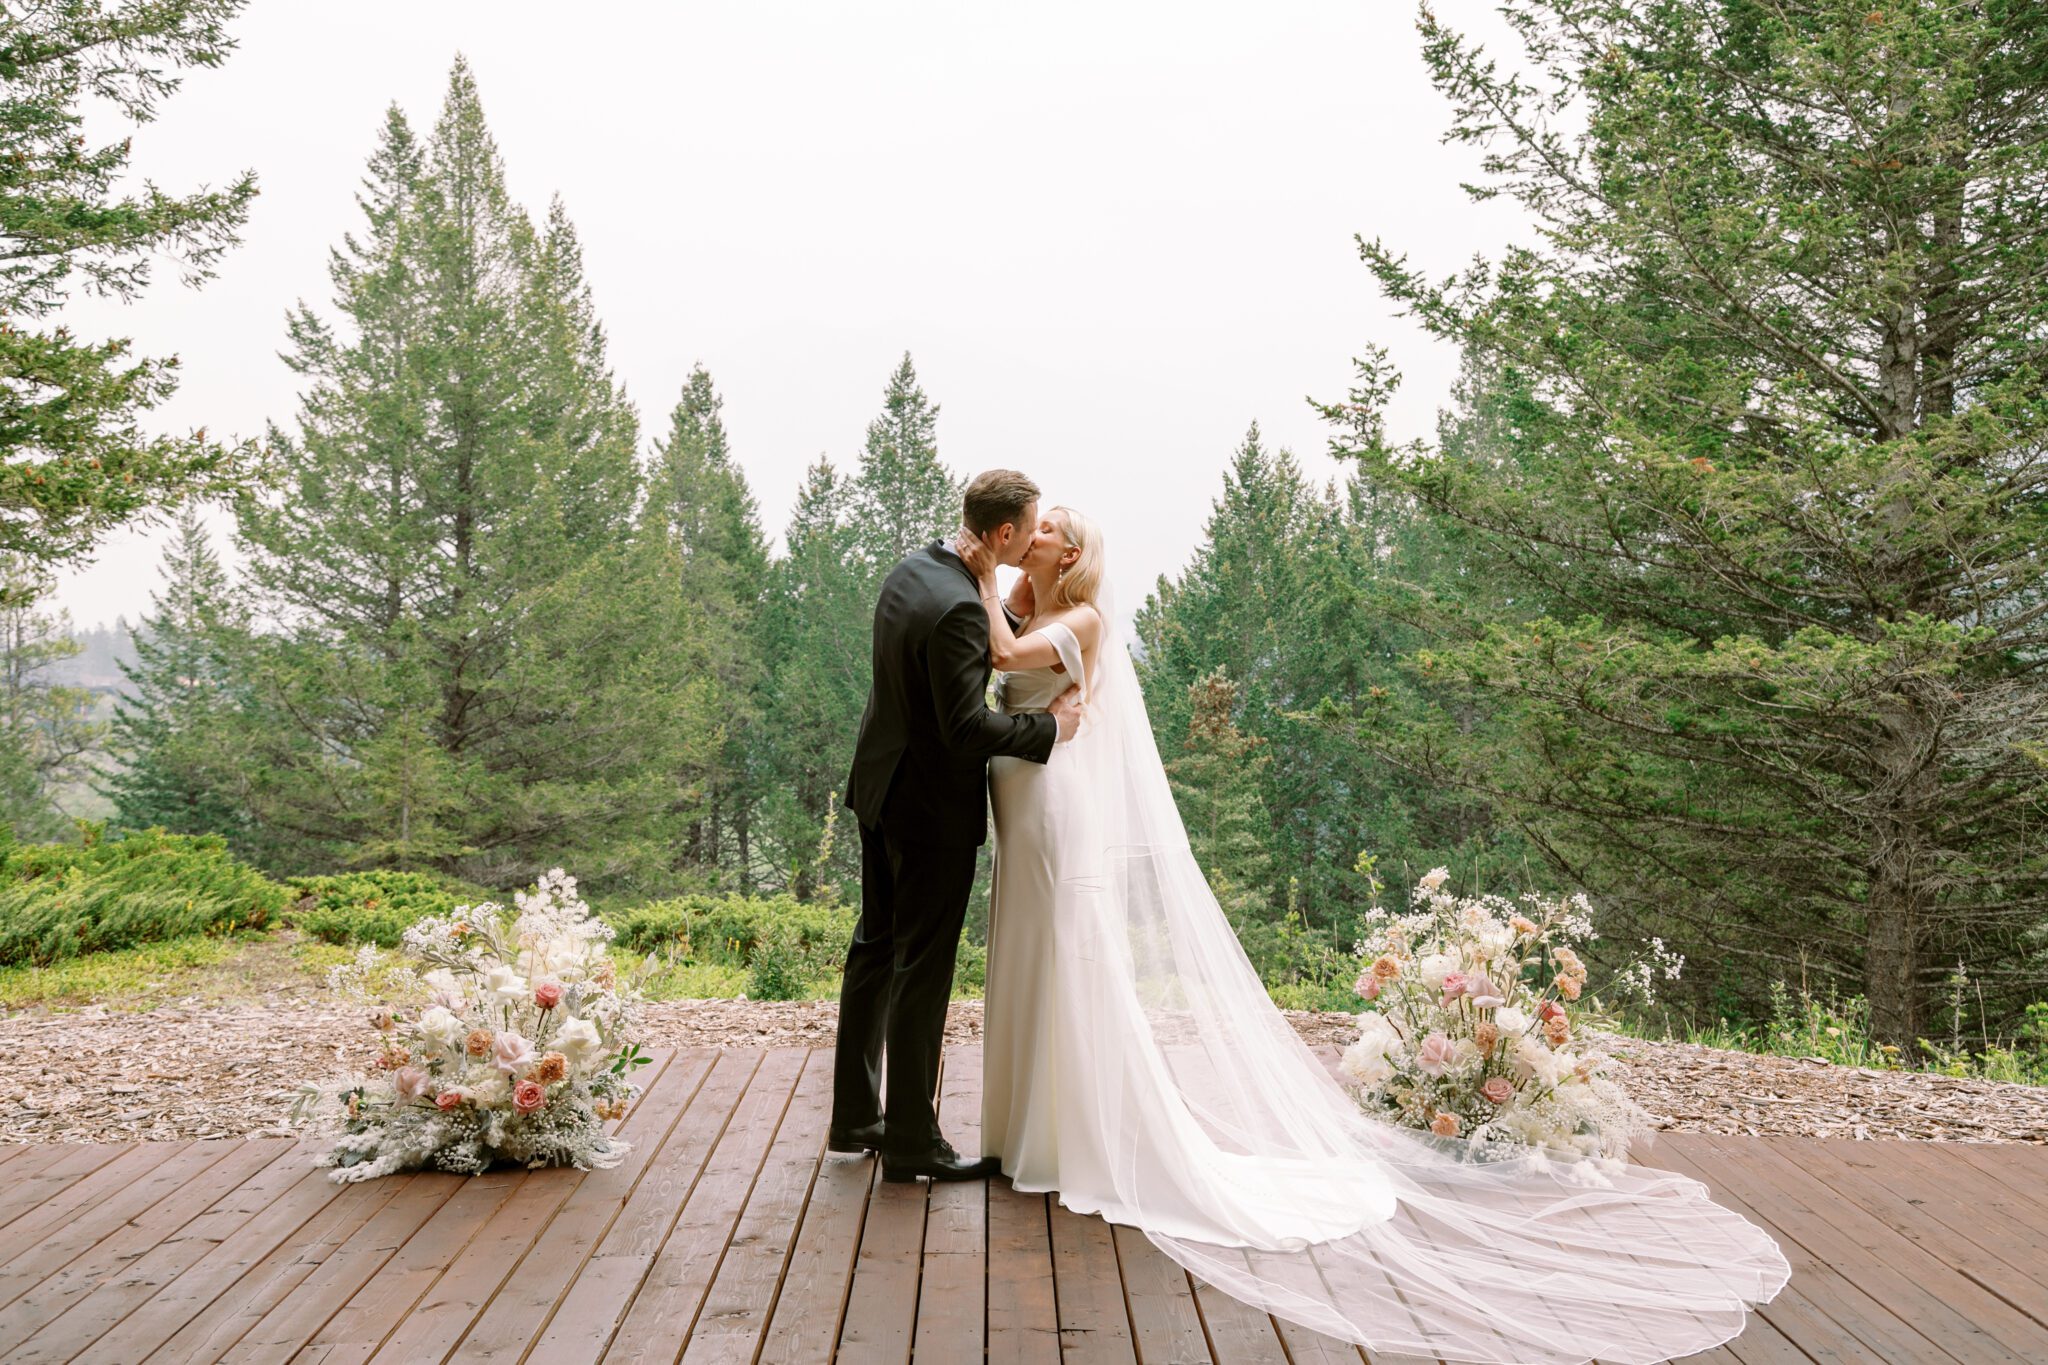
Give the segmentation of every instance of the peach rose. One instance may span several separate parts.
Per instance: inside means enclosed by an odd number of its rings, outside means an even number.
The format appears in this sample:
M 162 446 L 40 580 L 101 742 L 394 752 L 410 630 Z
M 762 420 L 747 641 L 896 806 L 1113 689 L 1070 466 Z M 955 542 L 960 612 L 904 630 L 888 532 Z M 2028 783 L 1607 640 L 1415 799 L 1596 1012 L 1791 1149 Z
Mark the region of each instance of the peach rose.
M 561 1002 L 564 988 L 560 982 L 551 980 L 542 980 L 534 984 L 533 990 L 535 1005 L 543 1011 L 554 1009 Z
M 1564 1009 L 1554 1001 L 1544 1001 L 1537 1011 L 1539 1018 L 1546 1022 L 1566 1017 Z
M 1372 964 L 1371 973 L 1383 983 L 1396 979 L 1401 975 L 1401 967 L 1399 961 L 1391 955 L 1382 955 Z
M 513 1104 L 520 1113 L 531 1113 L 541 1108 L 545 1102 L 545 1090 L 541 1085 L 531 1080 L 522 1080 L 515 1085 L 513 1092 Z
M 1482 1020 L 1474 1027 L 1474 1040 L 1484 1054 L 1490 1056 L 1499 1041 L 1501 1031 L 1492 1021 Z
M 1493 1076 L 1481 1088 L 1481 1095 L 1494 1105 L 1501 1105 L 1506 1103 L 1513 1097 L 1514 1089 L 1512 1082 L 1505 1076 Z
M 1510 927 L 1520 936 L 1526 937 L 1535 935 L 1539 931 L 1539 927 L 1536 923 L 1521 915 L 1514 915 L 1509 922 Z
M 555 1083 L 565 1078 L 567 1069 L 566 1059 L 564 1055 L 558 1052 L 550 1052 L 543 1055 L 531 1078 L 544 1085 Z
M 450 1111 L 455 1109 L 463 1103 L 465 1097 L 459 1089 L 449 1089 L 442 1092 L 436 1096 L 434 1102 L 441 1111 Z
M 1570 1038 L 1570 1027 L 1567 1019 L 1560 1015 L 1546 1020 L 1543 1026 L 1544 1037 L 1554 1046 L 1561 1046 Z
M 1457 1136 L 1461 1128 L 1461 1123 L 1457 1115 L 1448 1111 L 1439 1111 L 1431 1120 L 1431 1131 L 1438 1136 L 1448 1138 Z
M 1580 998 L 1582 990 L 1581 980 L 1575 976 L 1561 975 L 1555 979 L 1554 984 L 1558 991 L 1564 998 L 1575 1001 Z
M 465 1049 L 470 1056 L 480 1057 L 489 1052 L 493 1045 L 493 1035 L 489 1030 L 478 1028 L 473 1030 L 466 1036 Z

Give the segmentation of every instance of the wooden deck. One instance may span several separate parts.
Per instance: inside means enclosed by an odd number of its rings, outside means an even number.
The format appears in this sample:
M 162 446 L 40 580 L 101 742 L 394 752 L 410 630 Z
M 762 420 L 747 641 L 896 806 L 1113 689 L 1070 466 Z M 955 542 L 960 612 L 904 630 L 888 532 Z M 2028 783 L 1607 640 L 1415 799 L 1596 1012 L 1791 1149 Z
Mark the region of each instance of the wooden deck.
M 665 1053 L 623 1127 L 635 1150 L 619 1170 L 408 1176 L 338 1187 L 287 1139 L 0 1148 L 0 1362 L 201 1362 L 680 1361 L 792 1362 L 1211 1362 L 1215 1365 L 1365 1365 L 1364 1353 L 1274 1320 L 1197 1283 L 1140 1236 L 995 1183 L 933 1186 L 881 1184 L 871 1158 L 822 1157 L 831 1054 L 798 1050 Z M 2048 1362 L 2048 1148 L 1805 1141 L 1666 1135 L 1653 1160 L 1704 1178 L 1725 1202 L 1773 1228 L 1796 1267 L 1792 1285 L 1730 1346 L 1692 1359 L 1726 1362 Z M 978 1106 L 978 1049 L 950 1052 L 942 1088 L 942 1122 L 963 1149 L 972 1143 Z

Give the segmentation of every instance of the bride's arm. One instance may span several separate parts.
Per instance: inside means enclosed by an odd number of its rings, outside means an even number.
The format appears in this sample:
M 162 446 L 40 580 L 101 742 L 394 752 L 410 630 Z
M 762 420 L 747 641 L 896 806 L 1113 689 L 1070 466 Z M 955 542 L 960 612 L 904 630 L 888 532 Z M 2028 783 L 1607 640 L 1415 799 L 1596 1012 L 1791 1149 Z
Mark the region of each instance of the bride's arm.
M 1062 662 L 1057 648 L 1043 632 L 1031 631 L 1019 638 L 1007 618 L 996 582 L 994 556 L 978 538 L 963 534 L 955 547 L 976 576 L 983 607 L 988 619 L 991 661 L 998 670 L 1010 671 L 1051 666 Z M 1092 652 L 1100 637 L 1100 618 L 1091 607 L 1084 606 L 1069 615 L 1065 622 L 1079 641 L 1085 655 Z

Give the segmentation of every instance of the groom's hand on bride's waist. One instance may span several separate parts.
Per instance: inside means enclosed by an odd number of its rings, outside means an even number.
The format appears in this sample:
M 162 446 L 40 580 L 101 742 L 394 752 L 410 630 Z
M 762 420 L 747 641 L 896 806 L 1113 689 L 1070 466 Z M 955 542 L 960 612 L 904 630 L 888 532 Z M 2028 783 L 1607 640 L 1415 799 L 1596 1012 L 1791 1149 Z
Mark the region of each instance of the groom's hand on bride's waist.
M 1072 739 L 1077 730 L 1083 707 L 1077 685 L 1071 685 L 1052 701 L 1047 710 L 1057 723 L 1056 742 L 1065 742 Z

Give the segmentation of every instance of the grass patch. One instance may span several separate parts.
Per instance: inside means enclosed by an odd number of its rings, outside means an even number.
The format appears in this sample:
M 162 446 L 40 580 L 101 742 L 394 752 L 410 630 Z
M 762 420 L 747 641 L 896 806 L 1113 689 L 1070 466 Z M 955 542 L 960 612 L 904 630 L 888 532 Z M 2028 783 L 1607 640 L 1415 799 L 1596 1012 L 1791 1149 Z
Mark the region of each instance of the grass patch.
M 246 949 L 245 941 L 195 934 L 159 943 L 65 958 L 49 966 L 22 965 L 0 968 L 0 1006 L 10 1009 L 75 1007 L 101 1002 L 118 1008 L 147 1009 L 160 1002 L 195 994 L 193 976 L 198 969 L 219 967 L 235 960 Z

